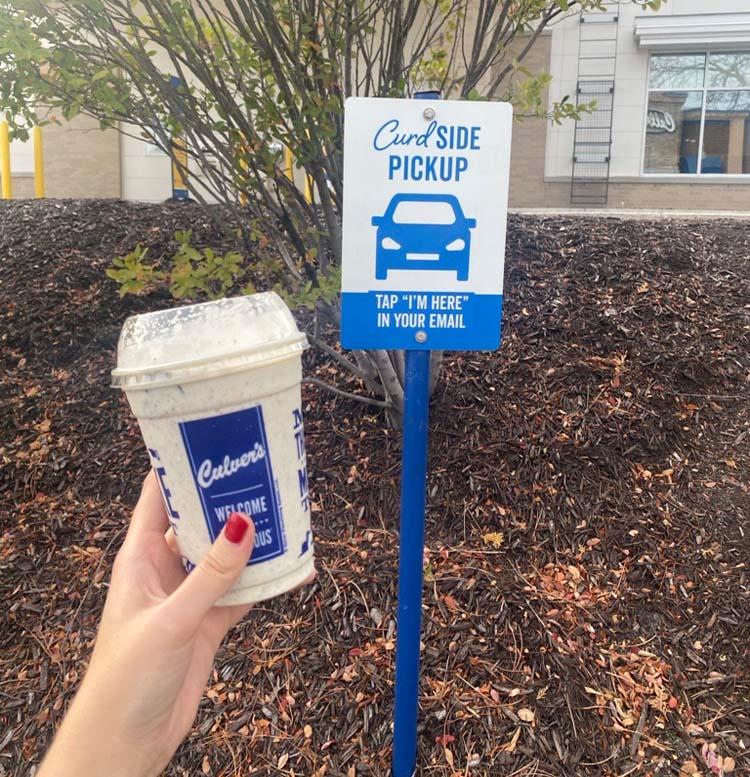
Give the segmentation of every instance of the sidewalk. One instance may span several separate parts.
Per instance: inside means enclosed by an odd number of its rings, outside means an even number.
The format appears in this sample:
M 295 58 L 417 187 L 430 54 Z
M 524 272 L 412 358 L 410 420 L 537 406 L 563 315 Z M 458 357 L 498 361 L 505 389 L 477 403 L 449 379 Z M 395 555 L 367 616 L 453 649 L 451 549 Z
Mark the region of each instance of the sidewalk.
M 554 217 L 555 216 L 597 218 L 607 217 L 628 220 L 645 220 L 668 219 L 697 221 L 721 219 L 750 220 L 750 208 L 746 211 L 699 211 L 677 210 L 629 209 L 581 208 L 509 208 L 509 212 L 513 214 Z

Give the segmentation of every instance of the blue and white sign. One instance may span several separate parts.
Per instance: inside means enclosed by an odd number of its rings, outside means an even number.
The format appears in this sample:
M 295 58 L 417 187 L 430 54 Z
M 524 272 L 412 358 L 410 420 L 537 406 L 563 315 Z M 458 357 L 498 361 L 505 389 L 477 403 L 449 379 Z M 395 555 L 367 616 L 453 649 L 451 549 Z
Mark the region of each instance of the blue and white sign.
M 500 342 L 512 113 L 511 105 L 499 102 L 348 98 L 345 109 L 342 309 L 341 342 L 350 349 L 493 350 Z
M 179 427 L 212 541 L 216 539 L 232 512 L 242 512 L 252 517 L 256 532 L 255 546 L 249 564 L 256 564 L 284 555 L 286 543 L 261 406 L 257 406 L 235 412 L 180 423 Z

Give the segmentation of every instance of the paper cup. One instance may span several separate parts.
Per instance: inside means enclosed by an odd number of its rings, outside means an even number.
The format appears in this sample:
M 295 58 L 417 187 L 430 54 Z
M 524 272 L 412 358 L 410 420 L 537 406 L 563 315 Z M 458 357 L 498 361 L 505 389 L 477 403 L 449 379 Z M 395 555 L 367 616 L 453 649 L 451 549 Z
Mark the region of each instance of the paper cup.
M 123 326 L 118 345 L 118 365 L 112 374 L 114 386 L 124 389 L 137 420 L 159 481 L 167 512 L 188 572 L 198 564 L 234 510 L 250 515 L 256 527 L 255 547 L 249 562 L 234 588 L 218 602 L 223 605 L 259 602 L 295 588 L 315 570 L 300 390 L 302 353 L 307 343 L 286 306 L 275 293 L 263 293 L 129 317 Z

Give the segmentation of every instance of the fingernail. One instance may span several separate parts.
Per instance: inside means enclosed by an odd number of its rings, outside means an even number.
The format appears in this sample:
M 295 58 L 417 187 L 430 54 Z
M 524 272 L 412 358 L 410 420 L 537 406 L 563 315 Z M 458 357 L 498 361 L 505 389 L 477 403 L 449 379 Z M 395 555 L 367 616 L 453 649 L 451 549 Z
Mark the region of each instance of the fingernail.
M 228 541 L 238 545 L 241 542 L 249 526 L 249 521 L 247 517 L 240 513 L 236 512 L 231 514 L 226 524 L 225 531 L 225 536 Z

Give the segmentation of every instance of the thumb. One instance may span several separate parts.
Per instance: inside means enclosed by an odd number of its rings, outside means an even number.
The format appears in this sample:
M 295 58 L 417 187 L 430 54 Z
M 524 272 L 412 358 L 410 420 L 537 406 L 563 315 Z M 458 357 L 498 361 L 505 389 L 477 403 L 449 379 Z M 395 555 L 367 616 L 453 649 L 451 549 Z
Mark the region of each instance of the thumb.
M 195 626 L 202 621 L 206 614 L 216 603 L 231 588 L 245 568 L 253 548 L 255 533 L 254 525 L 250 517 L 242 513 L 232 513 L 228 519 L 222 531 L 198 565 L 170 597 L 178 609 L 191 614 L 195 619 Z

